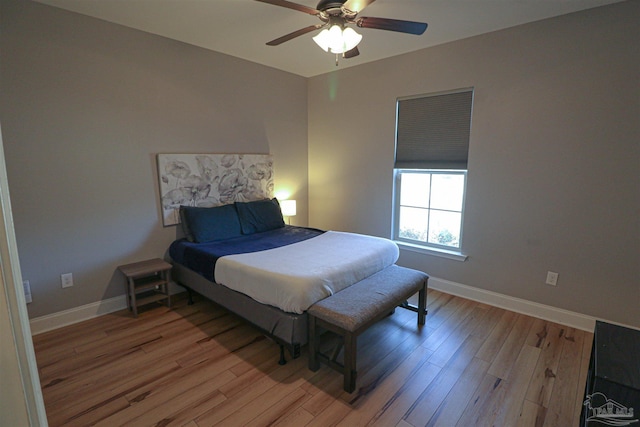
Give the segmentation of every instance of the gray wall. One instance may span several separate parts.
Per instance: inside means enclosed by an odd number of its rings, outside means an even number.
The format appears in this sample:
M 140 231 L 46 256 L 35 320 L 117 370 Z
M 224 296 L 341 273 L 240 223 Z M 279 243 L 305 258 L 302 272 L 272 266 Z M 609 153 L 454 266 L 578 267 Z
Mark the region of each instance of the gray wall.
M 469 258 L 465 263 L 402 250 L 400 264 L 424 270 L 436 277 L 593 316 L 640 327 L 640 191 L 638 173 L 640 154 L 640 69 L 639 30 L 640 2 L 634 0 L 500 31 L 313 78 L 309 82 L 309 164 L 310 224 L 317 227 L 353 231 L 388 237 L 391 229 L 392 174 L 394 150 L 395 98 L 466 87 L 475 87 L 463 248 Z M 557 287 L 544 285 L 547 269 L 560 273 Z
M 37 317 L 124 294 L 124 281 L 116 271 L 118 265 L 151 257 L 161 257 L 176 234 L 176 227 L 163 228 L 160 214 L 155 155 L 159 153 L 268 153 L 275 155 L 276 190 L 290 190 L 298 201 L 297 224 L 307 224 L 307 81 L 302 77 L 109 23 L 24 0 L 1 0 L 0 114 L 17 239 L 23 277 L 31 282 L 33 303 L 28 305 L 30 317 Z M 60 273 L 73 272 L 75 287 L 61 289 Z

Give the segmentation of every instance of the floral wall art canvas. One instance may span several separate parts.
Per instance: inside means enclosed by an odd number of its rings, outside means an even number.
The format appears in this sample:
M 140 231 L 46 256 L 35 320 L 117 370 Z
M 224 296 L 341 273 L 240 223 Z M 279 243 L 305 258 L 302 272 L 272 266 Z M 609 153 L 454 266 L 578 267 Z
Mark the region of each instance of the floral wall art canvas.
M 272 198 L 274 193 L 273 162 L 272 155 L 262 154 L 157 154 L 160 195 L 164 227 L 180 223 L 179 210 L 180 205 L 190 206 L 211 207 L 232 203 L 236 201 L 249 201 Z

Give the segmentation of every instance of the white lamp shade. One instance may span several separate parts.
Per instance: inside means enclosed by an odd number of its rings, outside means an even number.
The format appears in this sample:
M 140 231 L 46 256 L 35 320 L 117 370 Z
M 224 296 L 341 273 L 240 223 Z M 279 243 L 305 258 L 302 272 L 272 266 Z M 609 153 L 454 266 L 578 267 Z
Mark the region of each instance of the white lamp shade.
M 333 53 L 342 53 L 341 51 L 343 48 L 343 44 L 342 29 L 337 25 L 333 25 L 329 30 L 329 39 L 330 43 L 329 50 Z
M 330 46 L 330 39 L 329 30 L 325 29 L 323 29 L 319 34 L 314 37 L 313 38 L 317 45 L 322 48 L 327 53 Z
M 297 215 L 296 214 L 296 200 L 284 200 L 280 202 L 281 211 L 283 215 L 284 216 L 288 216 L 288 217 Z
M 348 27 L 343 30 L 340 25 L 333 25 L 328 29 L 324 29 L 312 39 L 326 52 L 330 52 L 334 54 L 340 54 L 348 51 L 356 47 L 362 39 L 362 35 L 358 34 L 354 29 Z
M 342 35 L 344 43 L 344 53 L 356 47 L 362 39 L 362 35 L 358 34 L 356 31 L 349 27 L 346 27 L 343 32 Z

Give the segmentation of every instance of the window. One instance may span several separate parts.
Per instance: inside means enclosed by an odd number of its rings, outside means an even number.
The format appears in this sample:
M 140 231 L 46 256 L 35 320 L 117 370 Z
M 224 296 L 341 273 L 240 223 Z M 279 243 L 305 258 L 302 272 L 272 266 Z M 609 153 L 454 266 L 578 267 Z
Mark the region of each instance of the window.
M 412 243 L 433 245 L 438 247 L 459 249 L 462 235 L 462 220 L 466 179 L 466 171 L 412 170 L 401 169 L 396 171 L 396 187 L 398 214 L 397 235 L 395 239 Z
M 396 241 L 428 249 L 444 250 L 460 253 L 462 246 L 464 206 L 473 91 L 469 89 L 424 96 L 399 99 L 397 105 L 396 151 L 394 177 L 394 188 L 393 237 Z

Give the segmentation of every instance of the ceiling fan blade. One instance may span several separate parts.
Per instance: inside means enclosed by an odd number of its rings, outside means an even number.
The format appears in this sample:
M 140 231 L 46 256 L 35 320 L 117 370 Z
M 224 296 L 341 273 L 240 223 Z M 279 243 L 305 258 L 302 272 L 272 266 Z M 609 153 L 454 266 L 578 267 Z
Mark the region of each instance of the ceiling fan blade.
M 316 10 L 316 9 L 295 3 L 284 0 L 255 0 L 257 1 L 270 4 L 287 8 L 306 13 L 312 15 L 319 15 L 320 11 Z
M 364 9 L 366 7 L 375 1 L 376 0 L 348 0 L 343 4 L 343 8 L 344 8 L 350 11 L 358 13 Z
M 343 53 L 343 58 L 347 59 L 355 57 L 359 55 L 360 53 L 357 47 L 357 46 L 352 49 Z
M 276 46 L 299 36 L 303 35 L 327 25 L 323 23 L 303 28 L 278 38 L 266 43 L 267 45 L 272 46 Z
M 356 20 L 356 24 L 358 27 L 365 28 L 378 29 L 420 35 L 424 33 L 427 27 L 426 23 L 417 22 L 384 18 L 363 17 Z

